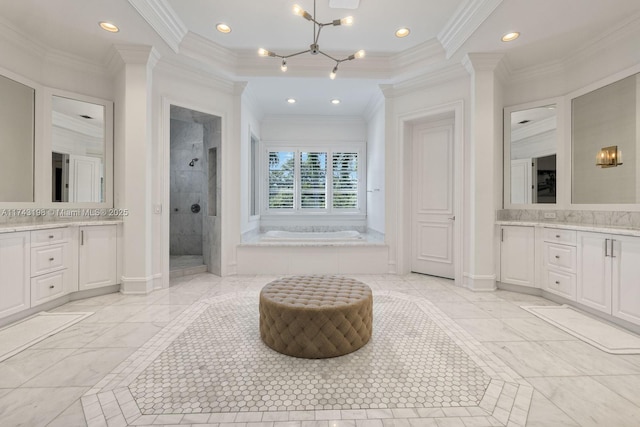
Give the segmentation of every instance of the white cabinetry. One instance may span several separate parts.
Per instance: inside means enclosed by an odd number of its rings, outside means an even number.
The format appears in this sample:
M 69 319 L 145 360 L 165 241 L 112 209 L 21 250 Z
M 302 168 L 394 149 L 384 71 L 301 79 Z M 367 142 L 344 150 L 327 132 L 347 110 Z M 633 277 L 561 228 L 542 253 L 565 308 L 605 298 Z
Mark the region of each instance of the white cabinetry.
M 577 262 L 576 239 L 576 232 L 571 230 L 565 230 L 548 228 L 544 228 L 543 233 L 543 286 L 545 290 L 556 294 L 574 301 L 576 300 L 576 266 Z
M 116 278 L 117 260 L 116 256 L 117 250 L 117 225 L 102 225 L 98 226 L 86 226 L 80 228 L 79 267 L 79 291 L 118 284 Z
M 29 308 L 30 304 L 29 268 L 30 268 L 30 232 L 17 232 L 13 233 L 0 234 L 0 317 L 7 316 Z
M 578 245 L 579 265 L 577 302 L 633 323 L 640 324 L 640 238 L 589 232 L 578 232 Z
M 501 226 L 501 282 L 511 284 L 523 286 L 536 287 L 535 282 L 535 238 L 534 227 L 524 226 Z
M 70 228 L 53 229 L 31 231 L 31 266 L 30 270 L 31 308 L 69 293 L 70 283 L 71 278 L 69 268 L 72 264 L 70 233 Z

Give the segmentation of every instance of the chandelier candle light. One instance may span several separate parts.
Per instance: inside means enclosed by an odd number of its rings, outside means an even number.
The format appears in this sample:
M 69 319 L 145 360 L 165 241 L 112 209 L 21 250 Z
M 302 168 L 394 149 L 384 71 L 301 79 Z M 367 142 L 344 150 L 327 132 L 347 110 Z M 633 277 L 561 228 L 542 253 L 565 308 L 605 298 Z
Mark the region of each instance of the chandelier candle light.
M 337 19 L 327 23 L 320 23 L 315 19 L 316 11 L 316 0 L 314 0 L 314 14 L 312 15 L 307 12 L 297 4 L 293 6 L 293 13 L 302 17 L 309 21 L 313 22 L 313 42 L 309 47 L 309 49 L 288 55 L 280 55 L 262 48 L 258 49 L 258 55 L 268 57 L 282 58 L 281 71 L 287 72 L 287 59 L 296 56 L 307 53 L 314 55 L 320 54 L 334 61 L 335 65 L 330 74 L 330 79 L 335 79 L 339 65 L 343 62 L 365 57 L 365 51 L 361 50 L 343 59 L 337 59 L 330 55 L 320 50 L 318 42 L 321 31 L 325 26 L 337 26 L 344 25 L 349 26 L 353 24 L 353 17 L 350 16 L 342 19 Z

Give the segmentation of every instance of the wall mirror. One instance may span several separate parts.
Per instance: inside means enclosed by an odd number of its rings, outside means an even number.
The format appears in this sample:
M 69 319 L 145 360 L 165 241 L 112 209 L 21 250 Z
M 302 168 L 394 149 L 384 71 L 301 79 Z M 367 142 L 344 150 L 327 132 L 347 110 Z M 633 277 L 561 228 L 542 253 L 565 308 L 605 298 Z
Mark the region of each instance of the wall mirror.
M 0 145 L 2 152 L 0 156 L 0 202 L 34 202 L 34 150 L 35 89 L 4 76 L 0 76 Z
M 107 105 L 103 103 L 86 101 L 64 96 L 51 95 L 51 164 L 52 168 L 51 179 L 51 201 L 56 202 L 83 203 L 102 203 L 106 201 L 109 174 L 107 167 L 110 163 L 108 152 L 108 125 L 109 118 Z
M 572 99 L 571 107 L 572 155 L 572 204 L 640 204 L 640 157 L 638 153 L 640 146 L 640 74 L 636 74 Z
M 556 204 L 557 176 L 558 129 L 557 122 L 558 102 L 542 102 L 537 104 L 505 109 L 504 122 L 505 126 L 504 169 L 505 207 L 512 205 L 551 204 Z

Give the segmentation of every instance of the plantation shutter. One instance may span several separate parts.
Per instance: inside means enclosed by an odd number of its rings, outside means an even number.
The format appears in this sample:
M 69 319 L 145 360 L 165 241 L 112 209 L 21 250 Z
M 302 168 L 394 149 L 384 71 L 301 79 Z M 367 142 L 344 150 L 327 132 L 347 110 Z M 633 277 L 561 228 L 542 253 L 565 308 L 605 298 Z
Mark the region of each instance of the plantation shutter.
M 268 193 L 269 197 L 268 202 L 270 209 L 294 209 L 294 203 L 295 162 L 295 152 L 276 151 L 274 152 L 269 152 L 269 186 Z
M 333 181 L 332 190 L 333 188 L 333 203 L 332 205 L 334 209 L 358 209 L 358 152 L 334 152 L 332 158 L 332 165 L 333 171 L 332 175 Z
M 300 196 L 300 205 L 301 209 L 327 209 L 327 152 L 300 152 L 300 181 L 301 185 Z

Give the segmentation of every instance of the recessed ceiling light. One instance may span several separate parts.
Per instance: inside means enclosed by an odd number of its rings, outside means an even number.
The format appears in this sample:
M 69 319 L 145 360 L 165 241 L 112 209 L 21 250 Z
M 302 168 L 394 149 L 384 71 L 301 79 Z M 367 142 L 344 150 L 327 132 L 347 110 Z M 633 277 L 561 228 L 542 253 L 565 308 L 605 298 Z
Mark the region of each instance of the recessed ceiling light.
M 119 28 L 114 24 L 109 22 L 103 21 L 98 23 L 100 24 L 99 25 L 103 30 L 114 33 L 119 32 Z
M 410 29 L 405 27 L 396 29 L 395 36 L 399 38 L 403 38 L 409 35 L 410 33 Z
M 294 104 L 296 103 L 296 99 L 292 98 L 288 98 L 287 101 L 290 104 Z
M 231 27 L 228 25 L 223 23 L 219 23 L 216 25 L 216 29 L 220 32 L 226 34 L 231 32 Z
M 510 32 L 505 34 L 504 34 L 501 39 L 504 42 L 509 42 L 517 39 L 520 35 L 520 33 L 518 32 Z
M 337 105 L 341 103 L 342 102 L 338 99 L 332 99 L 331 102 L 332 104 Z

